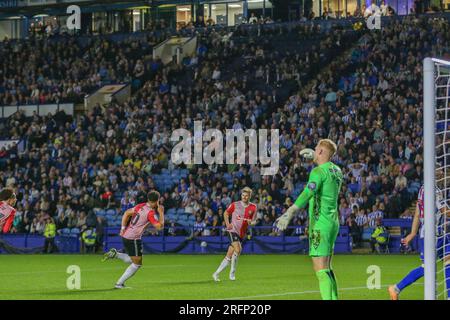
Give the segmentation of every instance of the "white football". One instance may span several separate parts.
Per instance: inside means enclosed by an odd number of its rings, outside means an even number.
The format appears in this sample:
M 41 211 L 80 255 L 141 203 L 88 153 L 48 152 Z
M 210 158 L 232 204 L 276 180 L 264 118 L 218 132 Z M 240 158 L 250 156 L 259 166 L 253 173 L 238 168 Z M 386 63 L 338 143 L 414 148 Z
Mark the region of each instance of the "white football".
M 314 150 L 309 148 L 304 148 L 306 149 L 301 150 L 299 154 L 306 159 L 311 160 L 314 158 L 314 152 L 315 152 Z

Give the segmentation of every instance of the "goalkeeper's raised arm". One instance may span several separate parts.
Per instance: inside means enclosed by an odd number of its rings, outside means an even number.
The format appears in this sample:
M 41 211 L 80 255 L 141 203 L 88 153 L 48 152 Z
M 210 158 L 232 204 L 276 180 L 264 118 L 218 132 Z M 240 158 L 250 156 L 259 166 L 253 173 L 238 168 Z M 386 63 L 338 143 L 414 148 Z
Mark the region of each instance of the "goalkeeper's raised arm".
M 292 206 L 277 220 L 277 226 L 279 230 L 285 230 L 298 209 L 303 208 L 309 203 L 309 218 L 315 221 L 322 217 L 322 221 L 335 225 L 338 218 L 337 202 L 343 178 L 340 168 L 330 161 L 337 149 L 336 145 L 329 139 L 320 140 L 314 151 L 311 149 L 305 149 L 299 154 L 307 159 L 312 159 L 317 166 L 311 172 L 306 186 L 303 191 Z

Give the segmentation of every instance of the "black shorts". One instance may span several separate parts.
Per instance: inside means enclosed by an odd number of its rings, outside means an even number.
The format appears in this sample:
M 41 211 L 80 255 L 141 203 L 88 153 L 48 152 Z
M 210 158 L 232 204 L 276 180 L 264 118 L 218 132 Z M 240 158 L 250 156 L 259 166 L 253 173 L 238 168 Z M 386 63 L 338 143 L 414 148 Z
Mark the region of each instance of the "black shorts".
M 238 234 L 234 232 L 228 232 L 229 237 L 228 237 L 230 242 L 230 246 L 233 242 L 237 242 L 242 243 L 242 240 Z
M 136 256 L 142 256 L 143 250 L 142 240 L 132 240 L 124 238 L 122 238 L 124 249 L 127 254 L 131 257 Z

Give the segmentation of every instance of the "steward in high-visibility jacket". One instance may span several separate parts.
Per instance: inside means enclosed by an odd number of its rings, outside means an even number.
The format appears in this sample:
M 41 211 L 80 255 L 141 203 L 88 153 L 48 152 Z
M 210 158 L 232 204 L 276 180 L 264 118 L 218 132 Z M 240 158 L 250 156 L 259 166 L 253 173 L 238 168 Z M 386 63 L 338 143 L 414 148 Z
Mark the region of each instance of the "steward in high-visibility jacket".
M 86 250 L 87 251 L 85 252 L 90 251 L 94 252 L 95 248 L 97 234 L 96 233 L 96 229 L 94 228 L 87 228 L 82 234 L 82 240 L 85 246 Z
M 380 246 L 385 246 L 390 244 L 387 243 L 388 241 L 389 234 L 387 230 L 382 224 L 382 223 L 381 219 L 377 219 L 377 225 L 371 236 L 371 245 L 372 253 L 376 251 L 380 253 Z
M 43 252 L 46 253 L 53 253 L 55 248 L 56 248 L 55 243 L 56 229 L 56 225 L 54 221 L 51 217 L 50 217 L 46 219 L 46 222 L 44 230 L 44 238 L 45 236 L 44 248 Z
M 383 226 L 377 226 L 373 233 L 372 234 L 372 238 L 374 238 L 378 244 L 385 244 L 387 240 L 387 236 L 388 236 L 386 228 Z
M 56 235 L 56 224 L 52 222 L 45 224 L 44 235 L 44 237 L 49 238 L 54 238 Z

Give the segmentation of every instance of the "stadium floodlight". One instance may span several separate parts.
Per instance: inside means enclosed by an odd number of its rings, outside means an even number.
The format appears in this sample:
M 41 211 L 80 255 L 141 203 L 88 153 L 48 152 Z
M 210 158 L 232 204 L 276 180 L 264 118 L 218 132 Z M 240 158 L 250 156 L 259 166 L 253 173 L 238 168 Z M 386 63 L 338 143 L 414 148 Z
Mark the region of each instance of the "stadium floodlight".
M 445 210 L 450 208 L 448 201 L 450 192 L 450 145 L 450 61 L 434 58 L 425 58 L 423 64 L 424 79 L 423 77 L 424 139 L 424 226 L 425 230 L 424 237 L 424 298 L 429 301 L 446 297 L 445 280 L 439 281 L 445 273 L 443 268 L 437 267 L 442 263 L 439 250 L 444 251 L 445 246 L 450 244 L 445 244 L 447 231 L 446 223 L 448 219 Z M 436 202 L 436 188 L 438 188 L 440 195 L 443 199 L 445 207 L 444 211 L 438 210 Z

